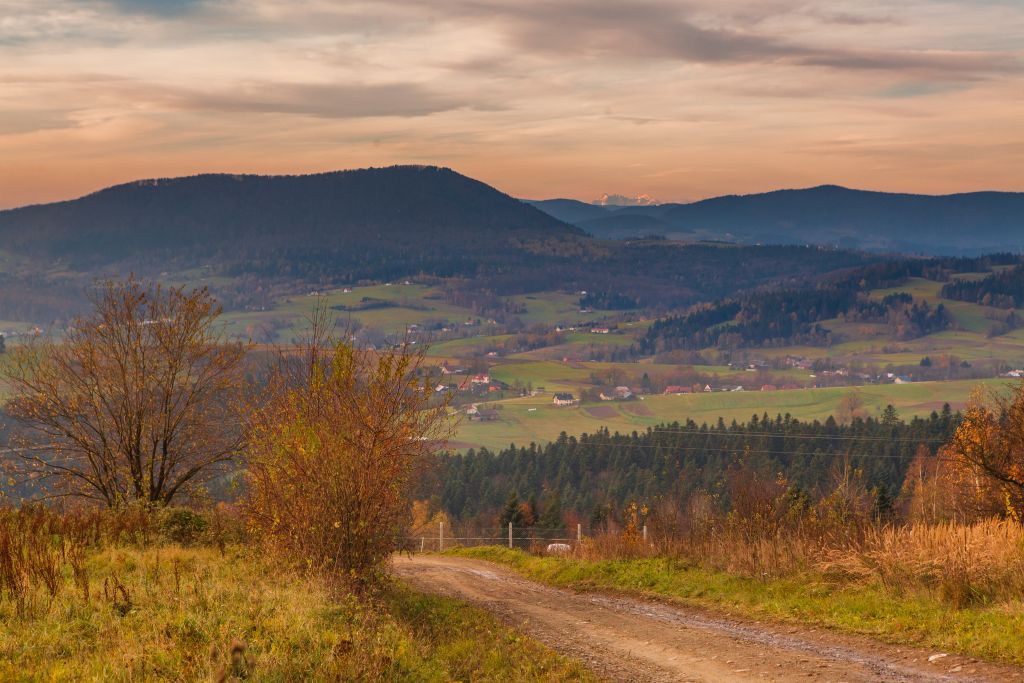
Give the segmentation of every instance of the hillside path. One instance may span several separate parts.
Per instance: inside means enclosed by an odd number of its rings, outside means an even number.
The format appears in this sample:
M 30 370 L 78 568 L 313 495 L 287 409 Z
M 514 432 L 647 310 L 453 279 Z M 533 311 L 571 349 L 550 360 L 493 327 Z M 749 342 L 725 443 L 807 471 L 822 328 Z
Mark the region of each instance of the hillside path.
M 563 654 L 577 659 L 597 674 L 614 681 L 791 682 L 842 682 L 1024 681 L 1024 669 L 990 664 L 951 654 L 928 661 L 936 652 L 890 646 L 865 638 L 841 635 L 826 630 L 732 619 L 707 612 L 658 602 L 599 593 L 579 593 L 535 583 L 495 564 L 463 558 L 429 555 L 395 557 L 394 571 L 418 590 L 459 598 L 482 607 Z

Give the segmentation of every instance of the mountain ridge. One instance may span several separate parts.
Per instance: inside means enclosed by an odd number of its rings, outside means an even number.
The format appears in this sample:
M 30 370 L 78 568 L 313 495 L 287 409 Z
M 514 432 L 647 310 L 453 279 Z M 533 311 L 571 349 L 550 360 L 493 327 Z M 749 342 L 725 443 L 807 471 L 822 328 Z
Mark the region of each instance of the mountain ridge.
M 880 192 L 827 184 L 801 189 L 781 189 L 762 193 L 721 195 L 688 203 L 673 203 L 650 206 L 606 207 L 565 200 L 535 200 L 530 203 L 601 238 L 634 237 L 654 229 L 667 236 L 684 239 L 730 239 L 741 243 L 824 244 L 878 251 L 903 251 L 950 255 L 1024 249 L 1024 192 L 980 191 L 940 195 Z M 659 225 L 629 219 L 638 215 L 658 220 Z

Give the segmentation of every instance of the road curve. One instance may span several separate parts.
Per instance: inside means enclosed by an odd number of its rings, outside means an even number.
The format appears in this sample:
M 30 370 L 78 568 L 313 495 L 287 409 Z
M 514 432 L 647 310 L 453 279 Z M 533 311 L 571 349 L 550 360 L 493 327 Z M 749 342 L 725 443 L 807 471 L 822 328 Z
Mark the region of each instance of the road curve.
M 580 660 L 597 674 L 615 681 L 702 681 L 707 683 L 820 681 L 869 682 L 1024 681 L 1024 669 L 995 665 L 956 655 L 928 658 L 938 653 L 884 645 L 868 639 L 841 635 L 818 629 L 739 621 L 695 610 L 657 602 L 595 593 L 577 593 L 538 584 L 492 563 L 463 558 L 429 555 L 395 557 L 394 572 L 419 590 L 459 598 L 485 608 L 563 654 Z

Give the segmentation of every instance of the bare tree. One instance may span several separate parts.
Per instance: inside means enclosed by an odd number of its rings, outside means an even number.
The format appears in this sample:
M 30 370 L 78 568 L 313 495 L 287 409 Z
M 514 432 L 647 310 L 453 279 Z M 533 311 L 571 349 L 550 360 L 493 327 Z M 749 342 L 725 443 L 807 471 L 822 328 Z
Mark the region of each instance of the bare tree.
M 329 339 L 330 321 L 322 307 L 313 318 L 311 336 L 296 349 L 282 350 L 265 392 L 252 407 L 248 451 L 248 511 L 252 526 L 260 531 L 271 547 L 313 569 L 360 582 L 370 581 L 396 547 L 411 522 L 411 488 L 432 454 L 444 446 L 450 433 L 446 400 L 435 398 L 432 383 L 423 371 L 424 353 L 404 344 L 393 350 L 377 351 L 354 347 L 348 335 Z
M 40 337 L 9 352 L 2 373 L 14 393 L 6 411 L 25 427 L 15 463 L 20 473 L 44 482 L 47 495 L 71 495 L 95 500 L 112 507 L 136 500 L 165 505 L 222 470 L 241 450 L 242 436 L 235 413 L 244 385 L 243 363 L 248 346 L 228 340 L 214 325 L 221 310 L 206 288 L 192 291 L 139 282 L 134 276 L 124 282 L 102 282 L 93 297 L 94 312 L 74 321 L 62 338 Z

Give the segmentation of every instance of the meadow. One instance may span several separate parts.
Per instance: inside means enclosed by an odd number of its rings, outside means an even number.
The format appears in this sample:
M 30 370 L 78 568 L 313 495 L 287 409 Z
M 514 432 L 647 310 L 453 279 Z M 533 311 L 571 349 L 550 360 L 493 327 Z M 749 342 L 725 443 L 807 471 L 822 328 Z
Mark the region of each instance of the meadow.
M 0 575 L 0 680 L 64 680 L 285 681 L 308 680 L 426 681 L 476 680 L 593 681 L 585 669 L 498 622 L 484 611 L 455 600 L 417 593 L 399 582 L 387 583 L 371 594 L 357 596 L 320 577 L 270 559 L 240 532 L 216 537 L 207 530 L 197 535 L 194 513 L 175 513 L 191 523 L 152 526 L 143 515 L 113 525 L 98 512 L 85 525 L 35 509 L 0 510 L 3 568 Z M 175 518 L 174 511 L 164 511 L 164 520 Z
M 489 422 L 475 422 L 463 419 L 459 424 L 453 445 L 459 449 L 471 447 L 503 448 L 510 444 L 525 445 L 531 442 L 543 443 L 555 439 L 563 431 L 569 434 L 592 433 L 602 427 L 625 433 L 675 421 L 691 420 L 713 424 L 720 417 L 727 421 L 746 421 L 753 415 L 789 414 L 801 420 L 824 420 L 835 413 L 840 401 L 854 391 L 862 398 L 862 414 L 878 417 L 887 404 L 892 404 L 904 419 L 937 411 L 947 402 L 955 410 L 963 407 L 975 386 L 1002 387 L 1007 380 L 928 382 L 777 391 L 722 392 L 664 396 L 648 396 L 641 400 L 618 402 L 585 403 L 578 407 L 557 407 L 552 404 L 550 394 L 506 400 L 494 404 L 498 409 L 499 419 Z

